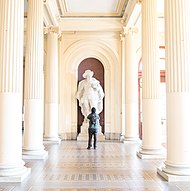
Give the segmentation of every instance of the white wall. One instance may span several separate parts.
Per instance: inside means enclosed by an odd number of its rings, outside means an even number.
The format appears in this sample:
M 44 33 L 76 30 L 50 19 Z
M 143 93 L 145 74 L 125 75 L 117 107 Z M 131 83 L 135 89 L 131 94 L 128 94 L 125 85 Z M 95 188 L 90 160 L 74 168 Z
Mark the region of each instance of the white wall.
M 77 131 L 77 101 L 75 97 L 76 91 L 77 91 L 78 67 L 82 60 L 91 57 L 98 59 L 102 63 L 104 67 L 105 106 L 104 110 L 105 114 L 105 134 L 107 139 L 118 139 L 121 132 L 121 57 L 120 53 L 121 45 L 119 34 L 119 32 L 66 32 L 62 34 L 59 50 L 60 54 L 59 72 L 59 89 L 60 93 L 59 102 L 60 100 L 59 109 L 59 132 L 63 139 L 75 139 Z

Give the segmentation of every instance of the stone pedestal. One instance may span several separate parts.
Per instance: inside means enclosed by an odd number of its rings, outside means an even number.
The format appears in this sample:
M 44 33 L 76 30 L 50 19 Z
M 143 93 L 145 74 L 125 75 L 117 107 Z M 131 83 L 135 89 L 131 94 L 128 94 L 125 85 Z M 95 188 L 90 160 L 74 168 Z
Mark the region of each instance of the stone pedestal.
M 88 141 L 88 129 L 89 125 L 88 122 L 83 122 L 82 126 L 81 127 L 81 131 L 78 136 L 77 139 L 77 141 Z M 105 137 L 101 131 L 102 127 L 101 129 L 101 126 L 99 126 L 98 137 L 98 141 L 105 141 Z

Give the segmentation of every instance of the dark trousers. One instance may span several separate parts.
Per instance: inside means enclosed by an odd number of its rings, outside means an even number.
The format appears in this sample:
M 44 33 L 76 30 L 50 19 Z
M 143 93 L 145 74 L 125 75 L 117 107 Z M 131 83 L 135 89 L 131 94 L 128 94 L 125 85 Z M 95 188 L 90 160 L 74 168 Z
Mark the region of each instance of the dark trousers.
M 94 135 L 94 145 L 93 145 L 95 149 L 97 145 L 97 136 L 98 130 L 93 128 L 89 128 L 88 130 L 89 138 L 88 143 L 88 147 L 92 147 L 92 138 Z

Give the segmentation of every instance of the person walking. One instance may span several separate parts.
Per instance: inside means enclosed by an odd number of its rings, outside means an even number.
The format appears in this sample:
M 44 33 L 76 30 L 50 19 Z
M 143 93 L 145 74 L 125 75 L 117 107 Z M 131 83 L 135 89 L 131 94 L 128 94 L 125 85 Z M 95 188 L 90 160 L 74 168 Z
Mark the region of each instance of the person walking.
M 100 117 L 99 116 L 96 112 L 96 108 L 94 107 L 92 107 L 91 112 L 87 117 L 88 120 L 89 118 L 89 124 L 88 133 L 89 137 L 88 141 L 88 145 L 87 149 L 91 149 L 92 145 L 92 138 L 94 135 L 94 143 L 93 145 L 95 150 L 97 147 L 97 136 L 98 132 L 99 122 Z

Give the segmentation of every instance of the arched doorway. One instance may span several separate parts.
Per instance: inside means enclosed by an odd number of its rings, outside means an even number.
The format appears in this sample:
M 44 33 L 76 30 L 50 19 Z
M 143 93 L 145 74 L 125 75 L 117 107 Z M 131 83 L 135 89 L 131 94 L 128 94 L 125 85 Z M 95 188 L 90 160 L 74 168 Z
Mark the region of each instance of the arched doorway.
M 102 87 L 104 91 L 104 68 L 102 64 L 98 59 L 94 58 L 86 58 L 79 64 L 78 69 L 78 84 L 83 78 L 83 76 L 82 76 L 85 71 L 86 70 L 90 70 L 94 72 L 94 73 L 93 77 L 100 81 L 100 84 Z M 77 134 L 81 133 L 80 132 L 80 128 L 84 119 L 83 114 L 82 116 L 80 105 L 79 107 L 79 102 L 77 102 Z M 104 133 L 104 108 L 103 111 L 99 114 L 100 116 L 100 124 L 102 128 L 102 133 Z M 103 109 L 104 107 L 104 99 L 103 101 Z
M 63 139 L 68 140 L 72 139 L 74 140 L 78 138 L 77 132 L 78 126 L 77 101 L 76 96 L 78 79 L 78 71 L 80 63 L 85 59 L 90 58 L 95 58 L 100 61 L 103 66 L 104 80 L 103 86 L 105 94 L 104 103 L 104 114 L 103 123 L 104 127 L 102 132 L 104 133 L 106 139 L 111 140 L 120 138 L 121 130 L 121 75 L 117 76 L 121 71 L 120 57 L 117 51 L 101 40 L 91 40 L 87 39 L 80 40 L 73 43 L 67 47 L 63 40 L 61 44 L 64 48 L 65 52 L 61 54 L 60 63 L 60 80 L 59 113 L 59 129 L 60 135 Z M 99 68 L 96 69 L 99 70 Z M 95 73 L 96 76 L 96 70 Z

